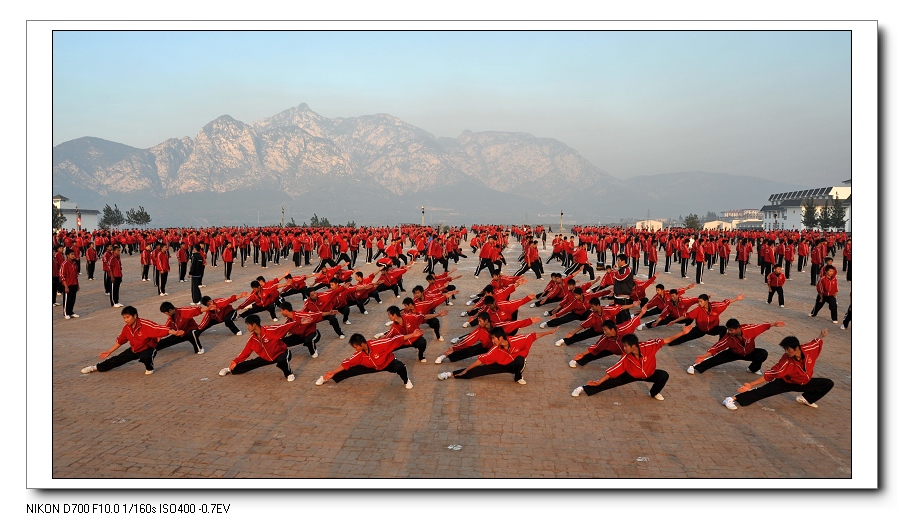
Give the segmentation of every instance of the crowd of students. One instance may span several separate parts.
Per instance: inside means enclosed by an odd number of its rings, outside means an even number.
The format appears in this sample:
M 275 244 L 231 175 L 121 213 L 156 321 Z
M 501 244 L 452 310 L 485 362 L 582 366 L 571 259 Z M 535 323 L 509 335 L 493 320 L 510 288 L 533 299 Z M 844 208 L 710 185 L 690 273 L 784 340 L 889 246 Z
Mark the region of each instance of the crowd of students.
M 432 329 L 436 341 L 444 342 L 439 323 L 460 291 L 453 283 L 459 260 L 472 258 L 475 278 L 488 271 L 490 283 L 468 297 L 462 327 L 473 330 L 453 340 L 435 364 L 474 359 L 467 367 L 439 373 L 438 380 L 507 373 L 523 385 L 527 357 L 535 341 L 570 323 L 578 326 L 553 343 L 558 348 L 593 339 L 594 343 L 568 361 L 573 369 L 610 356 L 617 357 L 603 377 L 572 390 L 572 396 L 590 395 L 638 380 L 651 384 L 650 396 L 660 401 L 670 374 L 656 367 L 656 354 L 666 345 L 672 347 L 710 335 L 719 340 L 686 370 L 695 375 L 727 362 L 746 361 L 751 372 L 761 376 L 722 402 L 731 410 L 781 392 L 801 392 L 798 401 L 811 407 L 833 387 L 830 380 L 812 377 L 826 332 L 804 344 L 792 335 L 782 340 L 783 356 L 771 369 L 760 370 L 768 354 L 753 343 L 756 336 L 783 323 L 742 324 L 734 317 L 721 324 L 722 314 L 745 296 L 717 301 L 704 294 L 685 298 L 719 262 L 719 274 L 726 274 L 733 253 L 739 280 L 747 280 L 746 268 L 755 254 L 765 287 L 764 301 L 784 307 L 784 285 L 790 278 L 795 255 L 799 274 L 808 265 L 817 300 L 809 315 L 814 318 L 827 303 L 833 323 L 837 323 L 837 272 L 832 259 L 838 251 L 850 282 L 851 240 L 845 233 L 648 230 L 575 226 L 569 235 L 555 235 L 547 261 L 540 259 L 540 244 L 546 247 L 546 230 L 539 226 L 474 225 L 443 230 L 411 225 L 394 227 L 169 229 L 54 233 L 53 302 L 62 293 L 64 319 L 79 318 L 74 311 L 84 255 L 87 280 L 93 282 L 96 262 L 101 261 L 105 291 L 111 306 L 120 308 L 124 325 L 114 344 L 100 355 L 103 361 L 83 368 L 82 373 L 104 372 L 138 359 L 150 376 L 157 352 L 186 341 L 197 355 L 205 353 L 200 334 L 221 323 L 239 337 L 243 332 L 234 322 L 242 317 L 249 340 L 219 375 L 236 375 L 274 364 L 288 381 L 294 381 L 291 347 L 304 344 L 311 358 L 318 358 L 319 322 L 327 322 L 339 339 L 345 339 L 353 307 L 366 316 L 391 290 L 395 303 L 384 307 L 388 330 L 369 339 L 351 331 L 348 342 L 353 354 L 318 378 L 315 385 L 383 371 L 398 375 L 407 389 L 414 388 L 408 369 L 395 353 L 413 347 L 419 362 L 426 362 L 427 340 L 422 326 Z M 157 296 L 165 297 L 171 259 L 175 258 L 179 282 L 190 282 L 192 302 L 184 308 L 162 301 L 163 324 L 139 316 L 134 306 L 121 304 L 122 254 L 140 256 L 141 282 L 153 282 Z M 222 281 L 230 283 L 234 262 L 240 267 L 278 265 L 291 262 L 288 274 L 256 278 L 245 292 L 217 299 L 201 295 L 207 269 L 223 265 Z M 695 283 L 668 291 L 659 283 L 649 298 L 646 291 L 657 282 L 660 251 L 665 255 L 663 273 L 688 275 L 692 261 L 696 269 Z M 561 272 L 553 272 L 539 293 L 520 296 L 515 292 L 529 281 L 525 274 L 531 270 L 536 281 L 545 281 L 546 268 L 554 259 Z M 639 332 L 678 323 L 686 325 L 668 337 L 640 341 Z M 511 245 L 520 254 L 509 275 L 504 254 Z M 518 319 L 524 309 L 545 308 L 539 316 Z M 356 265 L 375 264 L 377 271 L 366 276 Z M 419 283 L 402 299 L 406 281 Z M 289 298 L 300 295 L 303 302 L 297 311 Z M 266 311 L 275 323 L 266 326 L 260 318 Z M 416 265 L 424 280 L 411 280 Z M 851 324 L 849 307 L 841 329 Z M 312 267 L 310 274 L 300 274 L 294 269 Z M 115 356 L 109 356 L 127 343 L 129 348 Z M 524 330 L 537 323 L 541 331 Z

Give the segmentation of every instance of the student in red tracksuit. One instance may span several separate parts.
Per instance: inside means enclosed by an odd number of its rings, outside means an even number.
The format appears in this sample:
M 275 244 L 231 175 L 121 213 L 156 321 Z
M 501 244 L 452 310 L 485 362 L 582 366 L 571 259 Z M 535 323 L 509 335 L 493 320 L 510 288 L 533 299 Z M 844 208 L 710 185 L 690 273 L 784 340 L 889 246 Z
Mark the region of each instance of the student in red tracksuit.
M 224 376 L 231 374 L 241 374 L 266 365 L 275 365 L 281 370 L 287 381 L 294 381 L 295 377 L 289 364 L 292 357 L 291 352 L 282 340 L 285 335 L 295 327 L 295 322 L 288 322 L 277 325 L 262 326 L 259 315 L 253 314 L 245 317 L 245 322 L 250 335 L 249 339 L 241 353 L 231 362 L 229 366 L 220 370 L 219 375 Z M 253 351 L 258 358 L 246 360 Z
M 744 299 L 744 295 L 740 294 L 733 300 L 726 299 L 720 302 L 710 302 L 708 294 L 701 294 L 698 298 L 698 306 L 688 311 L 684 320 L 694 324 L 689 332 L 678 333 L 668 345 L 673 346 L 708 335 L 723 337 L 726 331 L 726 327 L 719 325 L 719 315 L 727 309 L 730 304 Z
M 121 250 L 120 246 L 114 244 L 108 264 L 111 282 L 110 301 L 112 307 L 123 307 L 119 299 L 120 291 L 120 287 L 123 277 L 122 263 L 120 258 Z
M 275 311 L 275 305 L 279 297 L 278 284 L 269 284 L 262 281 L 261 278 L 250 283 L 251 289 L 251 294 L 235 309 L 240 312 L 239 317 L 243 318 L 266 310 L 274 321 L 278 321 Z
M 730 410 L 737 410 L 737 404 L 747 406 L 764 398 L 787 392 L 803 392 L 796 397 L 796 401 L 814 408 L 818 407 L 815 403 L 829 392 L 835 386 L 832 380 L 825 378 L 814 378 L 813 374 L 816 361 L 822 351 L 823 339 L 828 333 L 827 329 L 823 329 L 819 337 L 805 344 L 801 344 L 795 336 L 787 336 L 779 344 L 785 352 L 777 364 L 765 372 L 763 376 L 752 382 L 743 384 L 736 395 L 727 397 L 721 403 Z
M 608 368 L 605 375 L 598 380 L 592 380 L 585 384 L 574 389 L 571 393 L 573 397 L 578 397 L 582 392 L 590 396 L 606 390 L 630 383 L 641 381 L 653 383 L 648 395 L 657 400 L 665 400 L 661 393 L 670 375 L 666 371 L 656 368 L 656 354 L 662 347 L 668 343 L 667 339 L 658 339 L 640 342 L 635 334 L 627 334 L 621 338 L 621 347 L 624 352 L 618 362 Z
M 150 244 L 146 244 L 144 248 L 140 254 L 140 263 L 142 266 L 141 281 L 145 282 L 148 281 L 149 274 L 148 274 L 151 264 L 151 250 L 152 248 Z
M 476 360 L 468 367 L 450 372 L 443 372 L 438 375 L 438 380 L 445 380 L 449 378 L 466 379 L 498 373 L 509 373 L 513 375 L 515 381 L 522 385 L 527 383 L 523 377 L 525 361 L 535 340 L 547 335 L 553 334 L 556 330 L 510 337 L 501 329 L 495 328 L 490 332 L 491 340 L 493 346 L 488 352 L 478 356 Z
M 634 333 L 640 323 L 640 320 L 643 314 L 643 309 L 640 314 L 634 316 L 626 322 L 617 325 L 611 320 L 607 320 L 602 323 L 603 332 L 601 337 L 592 345 L 583 352 L 575 355 L 569 362 L 569 367 L 576 368 L 578 365 L 583 366 L 598 359 L 615 354 L 624 354 L 620 341 L 623 336 Z
M 755 337 L 759 335 L 773 327 L 783 327 L 785 322 L 779 321 L 755 325 L 751 324 L 741 325 L 737 319 L 731 318 L 726 323 L 727 330 L 725 336 L 705 353 L 697 357 L 694 364 L 688 367 L 687 374 L 702 373 L 713 367 L 734 361 L 749 361 L 748 371 L 755 374 L 762 375 L 761 368 L 769 353 L 763 348 L 756 348 Z
M 293 311 L 292 303 L 284 302 L 280 306 L 281 313 L 285 317 L 287 321 L 292 321 L 296 324 L 282 340 L 287 346 L 291 347 L 295 345 L 303 345 L 307 347 L 312 358 L 317 358 L 319 354 L 315 344 L 319 342 L 321 336 L 320 331 L 316 329 L 317 322 L 321 321 L 325 318 L 336 315 L 338 312 L 334 310 L 326 312 L 315 312 Z
M 537 245 L 537 241 L 533 240 L 529 245 L 525 253 L 524 262 L 521 268 L 513 275 L 517 276 L 521 276 L 529 269 L 533 270 L 537 279 L 542 279 L 541 261 L 540 260 Z M 591 268 L 591 270 L 591 276 L 593 273 Z
M 177 260 L 179 268 L 179 282 L 185 282 L 185 279 L 188 267 L 189 255 L 188 246 L 186 242 L 182 242 L 177 252 Z
M 154 359 L 159 349 L 158 340 L 169 335 L 182 336 L 185 332 L 172 329 L 138 317 L 137 309 L 131 306 L 122 308 L 121 314 L 125 324 L 114 345 L 109 349 L 101 353 L 98 357 L 105 360 L 97 364 L 85 367 L 80 371 L 84 374 L 95 372 L 105 372 L 135 360 L 139 360 L 146 368 L 145 375 L 151 375 L 154 371 Z M 130 347 L 121 353 L 111 358 L 107 358 L 122 345 L 128 342 Z
M 58 280 L 63 291 L 64 319 L 78 318 L 80 316 L 74 313 L 74 306 L 79 289 L 78 274 L 75 264 L 76 258 L 74 249 L 69 248 L 65 254 L 66 260 L 62 262 L 57 270 Z
M 427 321 L 433 320 L 448 313 L 444 310 L 436 314 L 422 314 L 415 312 L 408 312 L 403 314 L 401 310 L 396 306 L 390 306 L 386 311 L 389 318 L 392 323 L 388 331 L 375 335 L 376 339 L 385 338 L 390 338 L 397 335 L 410 335 Z M 405 348 L 412 347 L 417 349 L 418 353 L 418 360 L 421 362 L 427 362 L 424 353 L 427 347 L 427 342 L 422 335 L 413 340 L 407 340 L 397 347 L 394 351 Z
M 332 380 L 337 383 L 352 377 L 380 372 L 389 372 L 397 374 L 405 384 L 406 389 L 413 389 L 413 384 L 408 374 L 406 366 L 394 356 L 393 351 L 405 342 L 415 340 L 424 333 L 418 329 L 407 335 L 398 335 L 388 338 L 367 341 L 360 333 L 352 335 L 348 344 L 354 349 L 355 353 L 352 357 L 346 358 L 337 369 L 327 372 L 316 380 L 315 385 L 321 385 L 328 380 Z
M 162 243 L 157 243 L 157 250 L 154 264 L 159 277 L 158 282 L 158 292 L 159 296 L 165 296 L 169 295 L 165 290 L 169 272 L 170 270 L 170 263 L 169 265 L 170 254 L 168 248 Z
M 825 266 L 825 275 L 820 278 L 816 285 L 817 289 L 817 296 L 815 304 L 809 315 L 811 317 L 815 317 L 822 308 L 824 304 L 828 303 L 829 305 L 832 322 L 838 324 L 837 305 L 836 296 L 838 292 L 838 287 L 836 275 L 837 270 L 831 265 Z
M 224 268 L 225 282 L 232 282 L 231 278 L 231 274 L 234 261 L 234 252 L 232 242 L 227 242 L 223 251 L 222 257 L 224 264 Z
M 453 362 L 479 355 L 487 352 L 492 346 L 489 332 L 496 328 L 502 329 L 507 336 L 513 336 L 517 334 L 519 329 L 524 328 L 541 321 L 539 317 L 528 318 L 502 323 L 495 325 L 491 322 L 489 314 L 481 311 L 478 315 L 478 326 L 474 331 L 464 336 L 452 339 L 453 346 L 438 357 L 435 361 L 438 365 L 447 358 Z
M 243 292 L 238 295 L 233 295 L 227 298 L 219 298 L 213 299 L 209 296 L 202 297 L 201 302 L 201 312 L 204 314 L 198 326 L 199 332 L 203 332 L 217 324 L 222 323 L 236 336 L 242 336 L 242 331 L 238 329 L 234 322 L 238 314 L 231 304 L 238 299 L 248 296 L 249 292 Z
M 772 272 L 767 276 L 766 280 L 768 291 L 767 304 L 771 304 L 774 296 L 776 293 L 778 296 L 779 307 L 784 308 L 784 301 L 783 286 L 786 279 L 784 274 L 780 265 L 775 265 Z
M 746 238 L 742 238 L 736 245 L 736 255 L 735 259 L 739 264 L 739 279 L 746 280 L 746 268 L 749 263 L 750 255 L 752 251 L 752 245 Z
M 92 281 L 94 280 L 94 274 L 97 260 L 98 260 L 97 252 L 93 242 L 89 242 L 89 246 L 85 253 L 86 261 L 86 268 L 88 277 L 87 280 Z
M 165 338 L 158 343 L 158 350 L 182 342 L 189 342 L 192 346 L 196 354 L 204 354 L 205 351 L 200 341 L 200 331 L 197 322 L 193 319 L 202 313 L 202 306 L 195 306 L 176 308 L 171 302 L 163 302 L 160 307 L 160 312 L 167 315 L 167 320 L 164 325 L 173 330 L 183 331 L 184 334 L 180 336 L 170 336 Z

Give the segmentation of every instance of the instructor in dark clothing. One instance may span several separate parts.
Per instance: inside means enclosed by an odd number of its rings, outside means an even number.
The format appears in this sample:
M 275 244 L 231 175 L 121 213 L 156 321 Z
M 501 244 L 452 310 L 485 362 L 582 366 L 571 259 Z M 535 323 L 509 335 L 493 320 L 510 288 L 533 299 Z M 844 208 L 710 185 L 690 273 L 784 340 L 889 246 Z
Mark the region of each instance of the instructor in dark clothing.
M 203 257 L 200 252 L 200 244 L 195 244 L 192 248 L 192 253 L 190 259 L 190 264 L 188 273 L 191 279 L 192 305 L 200 305 L 202 296 L 201 295 L 200 286 L 204 271 Z

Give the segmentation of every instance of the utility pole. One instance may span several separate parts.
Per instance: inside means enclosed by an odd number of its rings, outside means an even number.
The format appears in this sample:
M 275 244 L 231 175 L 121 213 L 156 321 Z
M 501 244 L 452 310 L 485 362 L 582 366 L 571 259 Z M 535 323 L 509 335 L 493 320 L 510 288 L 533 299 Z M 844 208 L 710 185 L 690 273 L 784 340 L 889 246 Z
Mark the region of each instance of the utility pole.
M 282 212 L 281 227 L 283 228 L 285 227 L 284 218 L 285 209 L 283 205 L 282 207 Z
M 425 225 L 425 206 L 422 206 L 422 219 L 421 226 L 424 227 Z
M 560 233 L 563 232 L 563 212 L 564 211 L 560 210 Z

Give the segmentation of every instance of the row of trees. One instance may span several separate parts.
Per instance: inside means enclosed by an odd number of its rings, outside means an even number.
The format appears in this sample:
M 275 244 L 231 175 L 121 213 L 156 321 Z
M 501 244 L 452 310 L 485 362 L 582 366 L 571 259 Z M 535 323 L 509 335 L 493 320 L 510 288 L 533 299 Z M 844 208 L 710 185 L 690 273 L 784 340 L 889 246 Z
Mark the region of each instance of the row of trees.
M 129 210 L 124 215 L 115 203 L 112 209 L 107 203 L 103 209 L 102 216 L 97 225 L 102 229 L 116 228 L 123 224 L 127 224 L 131 226 L 143 226 L 151 223 L 151 217 L 147 211 L 140 205 L 137 211 L 133 208 Z
M 817 210 L 813 198 L 809 198 L 804 204 L 802 210 L 802 223 L 806 228 L 835 229 L 840 229 L 845 227 L 846 223 L 845 211 L 841 200 L 836 197 L 833 201 L 831 208 L 827 204 Z
M 289 222 L 285 226 L 290 228 L 301 227 L 333 227 L 327 217 L 319 218 L 316 213 L 310 218 L 310 224 L 304 223 L 300 226 L 294 221 L 294 217 L 291 217 Z M 350 221 L 344 226 L 352 228 L 356 227 L 356 221 Z

